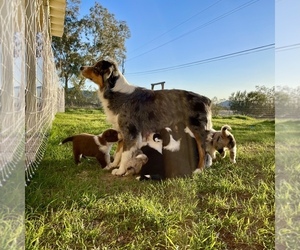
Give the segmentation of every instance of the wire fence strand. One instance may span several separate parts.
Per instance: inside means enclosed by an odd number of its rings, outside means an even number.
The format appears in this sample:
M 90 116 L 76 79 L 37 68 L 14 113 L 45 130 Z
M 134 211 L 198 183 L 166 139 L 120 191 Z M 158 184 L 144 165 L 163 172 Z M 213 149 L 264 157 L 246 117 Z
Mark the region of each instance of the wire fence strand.
M 22 160 L 25 167 L 26 177 L 27 181 L 29 181 L 44 153 L 48 133 L 55 115 L 59 111 L 64 111 L 64 92 L 59 86 L 59 80 L 55 68 L 51 46 L 51 37 L 49 33 L 49 6 L 42 1 L 24 1 L 12 0 L 12 1 L 0 1 L 0 98 L 0 186 L 4 185 L 16 167 Z

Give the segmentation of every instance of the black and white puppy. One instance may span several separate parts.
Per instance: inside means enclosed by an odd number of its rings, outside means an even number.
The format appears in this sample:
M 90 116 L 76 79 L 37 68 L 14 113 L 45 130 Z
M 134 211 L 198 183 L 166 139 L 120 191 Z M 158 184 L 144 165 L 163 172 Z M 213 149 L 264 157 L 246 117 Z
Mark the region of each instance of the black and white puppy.
M 168 178 L 191 176 L 193 172 L 197 173 L 197 164 L 199 160 L 196 142 L 191 132 L 182 122 L 176 125 L 161 130 L 160 133 L 151 133 L 146 139 L 145 137 L 140 149 L 142 153 L 136 157 L 136 161 L 139 161 L 139 158 L 147 157 L 148 161 L 139 169 L 135 167 L 133 170 L 131 167 L 127 170 L 126 175 L 140 173 L 139 180 L 161 180 Z M 131 164 L 137 166 L 139 164 Z M 206 167 L 208 166 L 206 162 Z
M 143 154 L 147 156 L 148 162 L 141 168 L 139 180 L 146 180 L 150 179 L 155 180 L 162 180 L 166 178 L 182 177 L 189 176 L 197 169 L 198 157 L 196 141 L 189 134 L 184 131 L 185 127 L 182 123 L 177 125 L 162 129 L 159 134 L 155 133 L 150 134 L 141 148 Z
M 163 154 L 165 173 L 166 178 L 182 177 L 187 176 L 191 176 L 196 169 L 197 169 L 198 157 L 197 147 L 195 139 L 185 132 L 185 128 L 184 124 L 180 123 L 175 125 L 168 128 L 162 129 L 160 132 L 162 138 L 163 144 Z
M 151 133 L 147 138 L 145 143 L 142 144 L 141 151 L 142 151 L 144 155 L 146 155 L 148 159 L 147 163 L 143 165 L 141 169 L 140 174 L 139 180 L 161 180 L 165 179 L 165 171 L 163 158 L 162 151 L 162 139 L 160 134 L 156 133 Z

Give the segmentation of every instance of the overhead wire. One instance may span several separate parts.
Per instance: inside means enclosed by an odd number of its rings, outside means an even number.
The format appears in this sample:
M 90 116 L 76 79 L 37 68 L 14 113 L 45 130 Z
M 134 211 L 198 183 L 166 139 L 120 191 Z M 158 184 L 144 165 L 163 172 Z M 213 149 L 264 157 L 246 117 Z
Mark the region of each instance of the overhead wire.
M 277 47 L 275 48 L 276 52 L 280 52 L 288 50 L 292 50 L 300 48 L 300 43 L 295 43 L 297 44 L 293 44 Z
M 227 54 L 222 55 L 204 59 L 196 61 L 178 65 L 167 67 L 150 70 L 137 72 L 129 73 L 126 74 L 129 75 L 134 75 L 151 74 L 163 72 L 180 69 L 188 67 L 196 66 L 197 65 L 209 63 L 213 62 L 227 59 L 239 56 L 246 55 L 251 53 L 255 53 L 271 49 L 274 49 L 274 43 L 270 43 L 272 44 L 269 44 L 252 48 Z
M 187 32 L 179 36 L 178 36 L 171 40 L 164 43 L 149 50 L 131 58 L 127 59 L 126 62 L 127 62 L 134 59 L 149 53 L 168 44 L 173 42 L 194 32 L 205 27 L 222 19 L 230 15 L 255 3 L 261 0 L 251 0 L 219 16 Z
M 141 46 L 133 50 L 131 53 L 136 51 L 153 42 L 162 37 L 170 32 L 174 30 L 180 26 L 188 22 L 197 16 L 203 13 L 209 9 L 216 5 L 222 1 L 224 0 L 218 0 L 218 1 L 210 5 L 204 9 L 197 13 L 185 20 L 174 26 L 168 30 L 161 34 L 151 40 L 147 42 Z

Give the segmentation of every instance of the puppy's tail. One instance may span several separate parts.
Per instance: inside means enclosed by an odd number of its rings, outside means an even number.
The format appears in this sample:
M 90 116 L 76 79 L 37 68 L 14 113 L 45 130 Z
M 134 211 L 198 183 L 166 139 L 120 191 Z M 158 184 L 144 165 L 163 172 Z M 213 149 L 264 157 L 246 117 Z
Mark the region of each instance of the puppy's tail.
M 70 136 L 72 137 L 69 137 L 65 139 L 61 142 L 58 144 L 61 145 L 67 142 L 73 141 L 74 136 Z
M 221 132 L 222 132 L 222 136 L 225 137 L 228 135 L 227 132 L 228 131 L 232 130 L 230 126 L 228 125 L 224 125 L 223 127 L 222 125 Z

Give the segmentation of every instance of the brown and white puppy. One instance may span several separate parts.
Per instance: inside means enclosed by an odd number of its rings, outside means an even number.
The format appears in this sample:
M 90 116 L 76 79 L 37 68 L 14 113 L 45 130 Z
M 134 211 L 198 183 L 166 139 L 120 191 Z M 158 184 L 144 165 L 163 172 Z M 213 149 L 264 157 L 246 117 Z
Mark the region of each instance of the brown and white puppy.
M 114 128 L 121 132 L 123 140 L 123 147 L 119 169 L 115 169 L 111 172 L 115 175 L 123 175 L 127 169 L 129 160 L 133 157 L 133 153 L 140 148 L 139 143 L 142 137 L 155 131 L 159 131 L 164 128 L 176 123 L 181 122 L 188 126 L 194 135 L 196 140 L 199 157 L 198 167 L 200 171 L 204 169 L 205 161 L 205 141 L 207 137 L 207 130 L 212 129 L 211 112 L 211 102 L 209 98 L 189 91 L 173 89 L 169 90 L 151 90 L 130 85 L 119 70 L 115 62 L 108 60 L 102 60 L 91 66 L 82 66 L 80 69 L 83 76 L 96 83 L 99 87 L 99 97 L 108 120 L 112 124 Z
M 103 133 L 99 135 L 95 135 L 84 133 L 72 136 L 69 137 L 63 140 L 60 144 L 64 144 L 64 143 L 72 141 L 73 145 L 73 154 L 75 162 L 78 165 L 80 162 L 81 155 L 83 157 L 95 157 L 101 166 L 103 168 L 107 167 L 110 163 L 110 152 L 112 145 L 120 140 L 120 136 L 119 132 L 113 129 L 106 129 Z
M 221 155 L 223 159 L 226 155 L 226 150 L 229 150 L 230 154 L 230 160 L 232 163 L 236 163 L 236 149 L 237 151 L 236 145 L 236 141 L 232 133 L 228 132 L 232 128 L 228 125 L 223 125 L 220 131 L 211 130 L 208 136 L 206 144 L 206 149 L 213 159 L 216 159 L 216 154 L 217 150 Z

